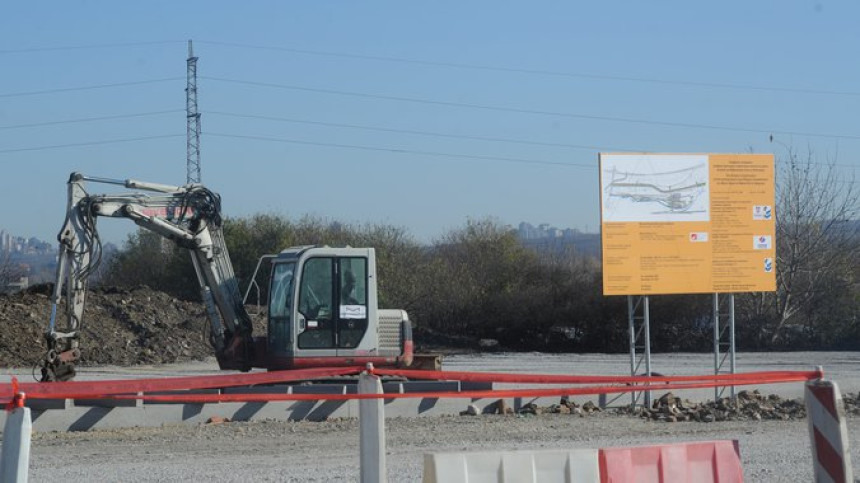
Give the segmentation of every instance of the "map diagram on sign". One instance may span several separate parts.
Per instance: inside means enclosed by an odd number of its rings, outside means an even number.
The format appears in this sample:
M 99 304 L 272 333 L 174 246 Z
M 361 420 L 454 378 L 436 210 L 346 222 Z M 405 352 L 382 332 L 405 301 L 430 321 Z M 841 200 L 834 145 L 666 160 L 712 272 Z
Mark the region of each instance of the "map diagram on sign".
M 698 155 L 668 157 L 653 155 L 602 155 L 601 160 L 602 213 L 604 222 L 642 222 L 709 221 L 709 169 L 707 157 Z

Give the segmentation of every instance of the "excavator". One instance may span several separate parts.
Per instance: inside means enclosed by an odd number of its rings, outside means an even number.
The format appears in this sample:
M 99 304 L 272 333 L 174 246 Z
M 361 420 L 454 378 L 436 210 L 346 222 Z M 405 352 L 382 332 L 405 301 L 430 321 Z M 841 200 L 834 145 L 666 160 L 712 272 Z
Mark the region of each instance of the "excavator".
M 68 200 L 66 218 L 58 237 L 60 246 L 55 285 L 51 297 L 51 314 L 45 337 L 48 349 L 41 365 L 42 382 L 74 379 L 76 362 L 81 358 L 81 336 L 88 281 L 99 265 L 102 249 L 96 225 L 99 217 L 125 218 L 189 251 L 209 321 L 209 339 L 220 369 L 246 371 L 256 368 L 275 370 L 299 368 L 366 365 L 407 367 L 413 363 L 412 325 L 404 310 L 377 308 L 376 254 L 373 248 L 310 246 L 293 247 L 260 258 L 248 289 L 242 298 L 223 235 L 220 196 L 199 183 L 173 186 L 129 179 L 121 180 L 87 176 L 72 172 L 68 182 Z M 269 269 L 267 336 L 254 336 L 251 316 L 246 309 L 245 301 L 259 270 L 266 265 Z M 116 185 L 136 191 L 113 195 L 97 195 L 86 192 L 86 182 Z

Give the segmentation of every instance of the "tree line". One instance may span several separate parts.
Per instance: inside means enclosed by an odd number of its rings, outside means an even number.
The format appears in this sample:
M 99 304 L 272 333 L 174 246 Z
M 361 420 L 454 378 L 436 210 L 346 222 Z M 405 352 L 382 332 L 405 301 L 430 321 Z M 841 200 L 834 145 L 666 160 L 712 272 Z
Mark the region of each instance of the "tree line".
M 473 219 L 427 243 L 420 243 L 403 227 L 380 224 L 353 225 L 312 217 L 293 219 L 279 214 L 260 214 L 224 219 L 223 231 L 242 291 L 249 284 L 259 257 L 296 245 L 364 246 L 376 248 L 380 307 L 406 309 L 414 323 L 417 343 L 462 347 L 493 346 L 510 350 L 619 352 L 627 350 L 627 297 L 603 297 L 600 260 L 578 253 L 572 245 L 550 245 L 537 249 L 526 247 L 513 230 L 492 219 Z M 740 350 L 813 349 L 860 349 L 860 233 L 858 219 L 858 193 L 853 184 L 839 177 L 834 165 L 814 163 L 812 156 L 801 157 L 792 152 L 779 166 L 777 196 L 777 292 L 740 294 L 736 298 L 737 345 Z M 100 283 L 122 287 L 144 284 L 184 299 L 199 300 L 196 278 L 186 251 L 167 245 L 157 235 L 140 231 L 129 236 L 123 249 L 106 264 Z M 653 351 L 703 351 L 712 349 L 712 299 L 710 295 L 652 296 L 650 308 Z M 257 282 L 265 289 L 265 274 Z

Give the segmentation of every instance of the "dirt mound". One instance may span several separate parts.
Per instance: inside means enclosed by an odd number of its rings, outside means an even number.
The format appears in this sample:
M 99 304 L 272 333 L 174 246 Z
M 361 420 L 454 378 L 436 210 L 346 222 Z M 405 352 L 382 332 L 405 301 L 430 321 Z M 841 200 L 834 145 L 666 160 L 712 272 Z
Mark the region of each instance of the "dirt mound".
M 81 337 L 82 358 L 79 365 L 125 365 L 169 363 L 204 359 L 214 354 L 207 340 L 208 321 L 202 304 L 178 300 L 164 293 L 143 287 L 126 290 L 106 288 L 88 291 Z M 39 286 L 24 292 L 10 295 L 0 295 L 0 367 L 31 367 L 39 363 L 47 348 L 43 335 L 47 328 L 50 316 L 49 287 Z M 63 306 L 57 312 L 62 315 Z M 63 325 L 59 319 L 58 328 Z

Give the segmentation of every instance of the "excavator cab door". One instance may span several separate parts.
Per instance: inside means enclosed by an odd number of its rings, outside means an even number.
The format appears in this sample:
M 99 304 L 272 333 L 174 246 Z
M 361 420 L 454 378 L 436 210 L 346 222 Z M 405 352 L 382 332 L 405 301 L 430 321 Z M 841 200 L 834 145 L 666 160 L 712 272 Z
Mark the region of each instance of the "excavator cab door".
M 290 359 L 293 352 L 291 332 L 294 298 L 295 261 L 273 263 L 271 274 L 268 309 L 267 345 L 267 358 Z
M 336 259 L 331 257 L 314 257 L 308 259 L 304 262 L 299 290 L 299 296 L 297 308 L 298 313 L 296 329 L 297 335 L 297 353 L 305 350 L 312 351 L 314 357 L 336 356 L 335 335 L 336 320 L 335 313 L 336 308 L 334 296 L 335 292 L 333 282 Z
M 368 329 L 368 258 L 356 256 L 314 256 L 306 260 L 303 266 L 299 289 L 297 309 L 297 338 L 296 353 L 297 357 L 352 356 L 360 345 Z
M 338 269 L 336 275 L 336 285 L 339 303 L 336 336 L 336 343 L 339 356 L 347 356 L 354 355 L 355 351 L 361 344 L 368 329 L 368 266 L 367 259 L 363 257 L 343 257 L 338 259 Z

